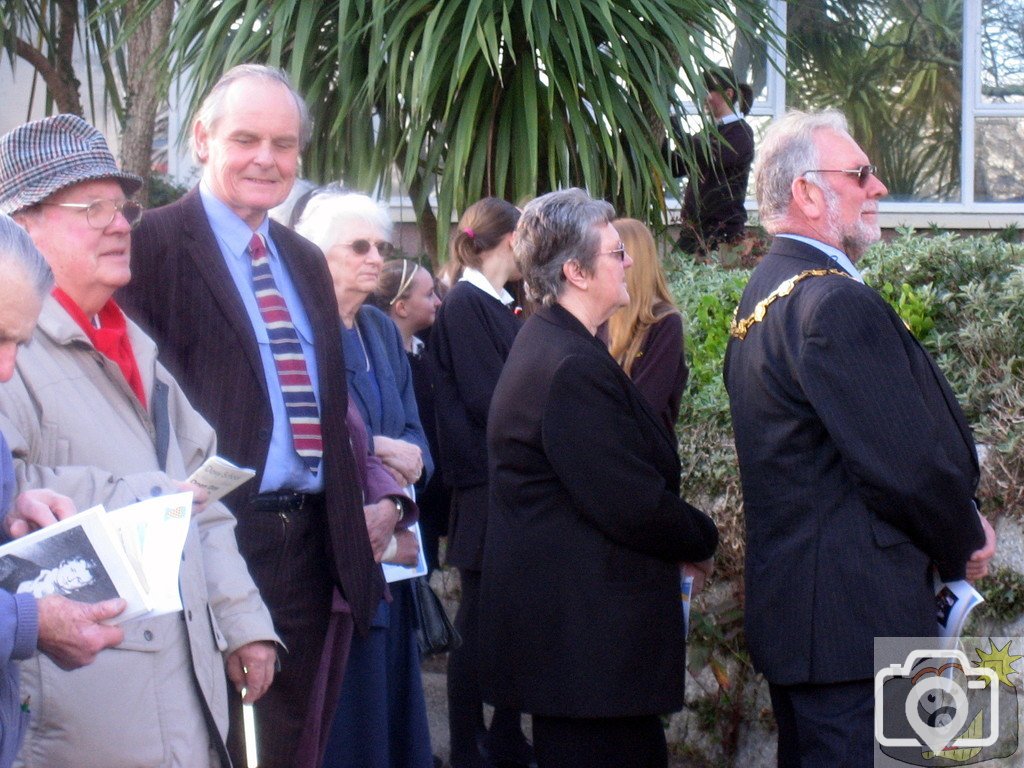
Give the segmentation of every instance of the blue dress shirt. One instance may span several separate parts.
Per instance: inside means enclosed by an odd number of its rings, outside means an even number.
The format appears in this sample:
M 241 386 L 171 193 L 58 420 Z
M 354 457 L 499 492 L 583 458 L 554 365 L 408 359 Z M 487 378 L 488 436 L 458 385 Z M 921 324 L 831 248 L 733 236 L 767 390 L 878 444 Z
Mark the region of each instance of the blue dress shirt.
M 253 233 L 245 222 L 214 195 L 204 181 L 199 184 L 200 195 L 212 229 L 247 313 L 259 347 L 274 423 L 270 446 L 259 492 L 286 489 L 310 493 L 318 493 L 323 491 L 322 462 L 315 475 L 308 470 L 294 449 L 290 425 L 265 324 L 254 294 L 248 245 Z M 308 372 L 318 407 L 321 403 L 312 328 L 298 293 L 269 233 L 269 220 L 265 218 L 256 232 L 263 236 L 269 252 L 270 269 L 278 289 L 285 301 L 302 347 Z

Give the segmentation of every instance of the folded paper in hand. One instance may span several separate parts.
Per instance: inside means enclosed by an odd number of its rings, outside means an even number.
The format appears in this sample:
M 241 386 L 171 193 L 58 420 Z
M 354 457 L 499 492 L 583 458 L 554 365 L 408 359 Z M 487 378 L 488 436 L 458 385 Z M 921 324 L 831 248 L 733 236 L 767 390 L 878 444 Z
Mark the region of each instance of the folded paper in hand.
M 214 456 L 209 458 L 188 478 L 188 482 L 200 487 L 207 491 L 208 495 L 207 503 L 215 502 L 255 476 L 256 472 L 252 469 L 239 467 L 219 456 Z
M 8 543 L 0 547 L 0 588 L 12 593 L 29 593 L 39 598 L 54 594 L 89 604 L 120 596 L 127 602 L 127 609 L 108 623 L 116 624 L 144 615 L 158 615 L 182 610 L 178 584 L 180 562 L 191 519 L 192 492 L 187 492 L 151 498 L 108 513 L 102 506 L 94 507 Z

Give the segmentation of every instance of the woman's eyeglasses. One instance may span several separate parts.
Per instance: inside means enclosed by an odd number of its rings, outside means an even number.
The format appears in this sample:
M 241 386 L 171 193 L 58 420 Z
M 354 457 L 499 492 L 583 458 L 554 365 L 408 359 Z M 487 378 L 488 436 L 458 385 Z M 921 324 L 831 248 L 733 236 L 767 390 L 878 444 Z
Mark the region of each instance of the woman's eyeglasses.
M 349 248 L 358 255 L 363 256 L 368 254 L 372 247 L 375 247 L 382 258 L 386 260 L 391 257 L 395 249 L 392 243 L 385 241 L 372 241 L 365 239 L 358 239 L 348 243 L 343 243 L 342 245 Z
M 871 175 L 876 175 L 877 169 L 875 165 L 870 164 L 851 169 L 816 169 L 805 171 L 804 174 L 811 173 L 840 173 L 848 175 L 855 176 L 860 187 L 865 187 Z
M 611 255 L 616 257 L 621 261 L 625 261 L 626 251 L 624 243 L 620 243 L 619 248 L 608 251 L 600 252 L 599 251 L 599 255 Z
M 43 203 L 41 205 L 83 210 L 86 212 L 87 223 L 94 229 L 103 230 L 112 223 L 119 211 L 133 229 L 141 219 L 144 207 L 136 201 L 128 200 L 119 203 L 112 200 L 101 199 L 86 203 Z

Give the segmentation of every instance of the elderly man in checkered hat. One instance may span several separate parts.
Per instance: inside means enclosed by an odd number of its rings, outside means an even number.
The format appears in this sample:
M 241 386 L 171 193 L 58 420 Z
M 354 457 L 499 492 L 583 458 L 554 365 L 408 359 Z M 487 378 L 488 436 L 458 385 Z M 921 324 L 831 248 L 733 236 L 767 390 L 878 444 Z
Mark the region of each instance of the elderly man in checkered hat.
M 225 745 L 229 694 L 224 669 L 245 669 L 249 698 L 261 696 L 273 679 L 277 638 L 268 612 L 236 547 L 234 517 L 221 503 L 206 503 L 202 491 L 183 482 L 216 448 L 216 436 L 206 421 L 192 408 L 169 372 L 158 361 L 154 342 L 123 314 L 111 296 L 130 280 L 130 236 L 143 211 L 130 197 L 142 186 L 140 178 L 119 171 L 101 133 L 77 116 L 59 115 L 18 127 L 0 138 L 0 211 L 10 215 L 27 230 L 54 273 L 56 288 L 45 300 L 32 341 L 19 355 L 11 382 L 0 386 L 0 429 L 10 442 L 19 489 L 49 487 L 72 498 L 80 510 L 100 503 L 112 509 L 152 496 L 188 489 L 195 491 L 192 522 L 179 569 L 181 612 L 123 622 L 124 642 L 99 654 L 94 664 L 70 675 L 42 656 L 21 663 L 22 691 L 34 710 L 18 760 L 22 766 L 148 766 L 229 766 Z

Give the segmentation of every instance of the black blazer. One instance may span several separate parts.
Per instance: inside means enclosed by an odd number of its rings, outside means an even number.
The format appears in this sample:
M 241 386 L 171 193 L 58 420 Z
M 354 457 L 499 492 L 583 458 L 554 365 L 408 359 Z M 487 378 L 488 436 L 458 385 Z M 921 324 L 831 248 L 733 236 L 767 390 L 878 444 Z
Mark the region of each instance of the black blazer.
M 680 146 L 685 147 L 695 155 L 697 173 L 690 178 L 685 191 L 682 209 L 682 221 L 710 242 L 729 241 L 743 234 L 747 219 L 745 203 L 749 175 L 755 152 L 753 129 L 744 119 L 719 126 L 718 134 L 703 132 L 691 136 L 677 129 L 674 138 Z M 673 175 L 679 177 L 689 174 L 689 170 L 679 153 L 672 153 L 669 158 Z M 673 124 L 675 129 L 682 128 L 677 124 Z
M 176 203 L 146 213 L 132 237 L 132 281 L 116 296 L 128 314 L 159 342 L 161 360 L 181 384 L 188 398 L 217 431 L 219 454 L 240 465 L 257 468 L 258 476 L 224 499 L 238 516 L 240 546 L 244 540 L 248 499 L 258 490 L 271 438 L 273 419 L 256 336 L 207 218 L 197 188 Z M 346 424 L 347 391 L 339 322 L 330 276 L 323 255 L 314 245 L 272 220 L 270 232 L 300 296 L 315 335 L 324 446 L 324 479 L 330 542 L 337 584 L 351 607 L 357 626 L 366 629 L 382 594 L 380 569 L 375 565 L 365 526 L 361 497 Z
M 711 519 L 679 498 L 680 467 L 675 440 L 604 346 L 569 313 L 556 305 L 533 314 L 518 335 L 493 395 L 488 430 L 491 494 L 482 579 L 481 614 L 481 663 L 486 695 L 493 703 L 547 716 L 618 717 L 655 714 L 679 709 L 683 704 L 685 644 L 682 628 L 679 562 L 706 560 L 717 546 L 717 530 Z
M 729 395 L 743 491 L 746 527 L 746 634 L 754 664 L 773 684 L 824 683 L 873 677 L 873 639 L 877 636 L 934 636 L 936 623 L 930 572 L 935 563 L 946 579 L 962 578 L 968 556 L 983 544 L 984 535 L 971 501 L 980 475 L 971 430 L 944 376 L 877 291 L 847 277 L 830 275 L 805 279 L 788 296 L 777 299 L 743 340 L 729 340 L 724 373 Z M 786 279 L 807 269 L 839 268 L 818 248 L 786 238 L 777 238 L 745 289 L 737 314 L 742 319 Z

